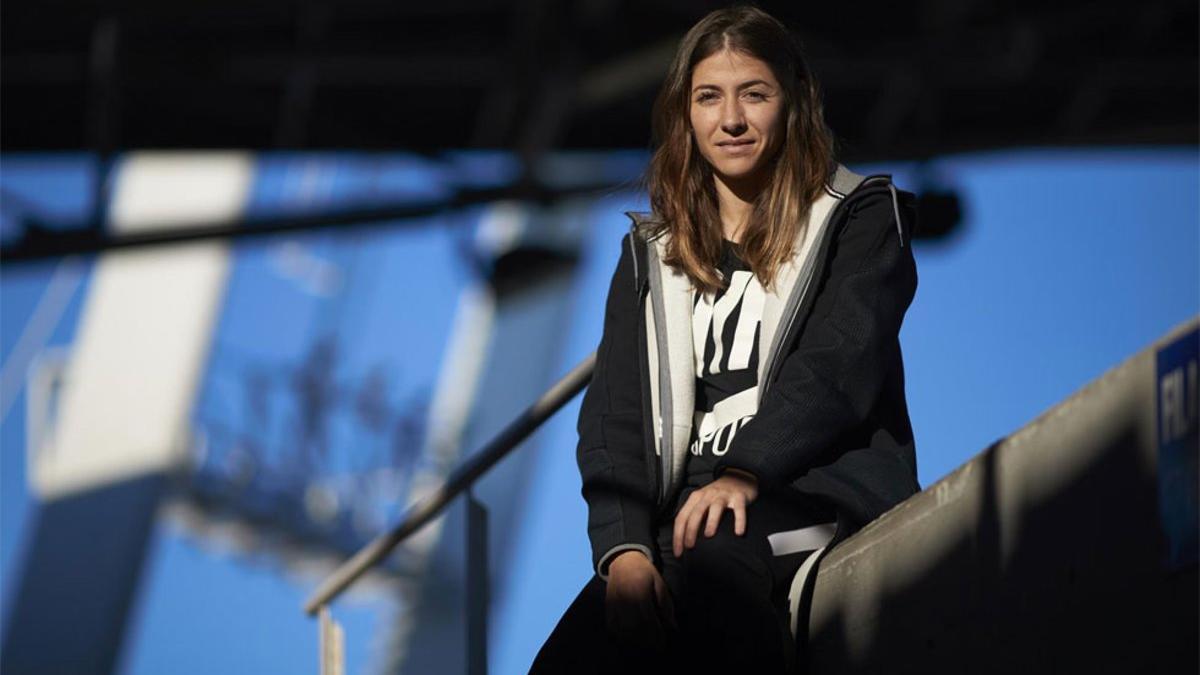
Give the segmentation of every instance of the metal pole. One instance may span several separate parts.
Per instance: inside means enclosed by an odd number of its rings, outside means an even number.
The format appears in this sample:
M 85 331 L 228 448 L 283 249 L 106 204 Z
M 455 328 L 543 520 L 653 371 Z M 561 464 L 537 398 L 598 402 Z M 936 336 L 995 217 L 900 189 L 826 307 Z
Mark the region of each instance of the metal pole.
M 400 543 L 436 517 L 449 502 L 466 490 L 482 475 L 511 451 L 588 384 L 595 365 L 595 351 L 579 363 L 491 441 L 451 474 L 444 485 L 432 495 L 413 506 L 398 526 L 374 539 L 329 576 L 310 597 L 304 607 L 306 613 L 313 615 L 321 605 L 329 604 L 364 573 L 377 564 Z
M 487 624 L 490 586 L 488 576 L 489 571 L 488 550 L 488 513 L 486 507 L 476 499 L 472 490 L 467 491 L 466 545 L 467 633 L 467 675 L 487 675 Z

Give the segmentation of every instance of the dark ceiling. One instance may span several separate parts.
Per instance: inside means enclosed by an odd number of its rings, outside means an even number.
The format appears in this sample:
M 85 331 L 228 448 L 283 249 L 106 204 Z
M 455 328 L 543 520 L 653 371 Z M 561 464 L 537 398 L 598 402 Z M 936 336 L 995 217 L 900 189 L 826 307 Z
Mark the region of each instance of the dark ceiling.
M 673 0 L 493 1 L 483 0 L 290 2 L 227 0 L 96 3 L 6 0 L 0 23 L 0 141 L 5 151 L 79 149 L 105 152 L 134 148 L 350 148 L 430 152 L 463 147 L 513 148 L 528 157 L 555 148 L 636 148 L 648 146 L 650 103 L 679 37 L 706 11 L 728 3 Z M 1197 4 L 1195 0 L 1111 1 L 929 0 L 918 2 L 759 2 L 799 33 L 825 89 L 827 116 L 847 157 L 858 159 L 916 158 L 963 150 L 1032 145 L 1121 144 L 1197 144 Z

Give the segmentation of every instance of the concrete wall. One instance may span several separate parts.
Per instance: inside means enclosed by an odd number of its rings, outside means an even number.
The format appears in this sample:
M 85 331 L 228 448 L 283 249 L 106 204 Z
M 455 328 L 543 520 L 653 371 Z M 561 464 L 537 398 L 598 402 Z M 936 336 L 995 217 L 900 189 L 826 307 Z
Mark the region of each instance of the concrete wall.
M 881 672 L 892 673 L 1198 673 L 1198 593 L 1195 557 L 1196 405 L 1194 356 L 1184 366 L 1186 388 L 1181 411 L 1184 433 L 1167 456 L 1159 430 L 1171 411 L 1159 408 L 1165 355 L 1196 352 L 1198 320 L 1191 320 L 1009 436 L 998 441 L 945 478 L 901 504 L 831 551 L 822 563 L 814 592 L 809 635 L 813 673 Z M 1168 544 L 1172 523 L 1178 539 L 1180 521 L 1191 538 L 1191 557 Z M 1166 483 L 1181 480 L 1190 501 L 1166 493 Z M 947 391 L 946 396 L 971 396 L 970 391 Z

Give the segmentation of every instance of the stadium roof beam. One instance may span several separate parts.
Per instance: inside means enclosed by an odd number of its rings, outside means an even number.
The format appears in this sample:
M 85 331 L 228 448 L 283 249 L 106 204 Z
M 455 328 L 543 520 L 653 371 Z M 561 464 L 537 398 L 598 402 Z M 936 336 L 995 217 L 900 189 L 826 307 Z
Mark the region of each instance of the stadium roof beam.
M 459 0 L 416 7 L 371 0 L 344 0 L 323 21 L 318 48 L 297 42 L 297 7 L 279 0 L 248 4 L 225 1 L 166 6 L 140 0 L 111 15 L 121 23 L 120 56 L 112 96 L 120 102 L 110 120 L 122 148 L 387 148 L 428 152 L 467 147 L 519 149 L 546 135 L 557 148 L 644 148 L 649 140 L 650 104 L 683 30 L 717 2 L 600 0 L 571 4 L 524 0 L 516 8 L 497 2 Z M 916 158 L 969 149 L 1053 143 L 1195 143 L 1197 139 L 1197 5 L 1188 0 L 1152 0 L 1134 5 L 1110 0 L 1045 3 L 976 1 L 965 4 L 930 0 L 913 6 L 869 2 L 858 6 L 851 29 L 840 8 L 767 1 L 759 3 L 798 31 L 824 89 L 830 124 L 847 142 L 849 161 Z M 81 7 L 67 14 L 41 4 L 15 9 L 11 3 L 1 6 L 0 127 L 6 151 L 92 149 L 89 55 L 94 25 L 108 15 L 106 7 Z M 534 119 L 551 125 L 533 132 Z

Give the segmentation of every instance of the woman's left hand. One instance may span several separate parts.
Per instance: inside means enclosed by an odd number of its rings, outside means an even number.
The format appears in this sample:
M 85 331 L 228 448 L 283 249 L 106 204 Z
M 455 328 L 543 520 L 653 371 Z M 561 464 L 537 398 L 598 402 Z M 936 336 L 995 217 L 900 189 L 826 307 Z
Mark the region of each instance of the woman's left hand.
M 739 536 L 745 533 L 746 507 L 756 499 L 758 493 L 757 479 L 749 473 L 728 469 L 719 478 L 692 493 L 676 515 L 674 522 L 673 551 L 677 558 L 681 556 L 685 547 L 690 549 L 694 547 L 702 522 L 706 538 L 714 536 L 724 510 L 728 508 L 734 510 L 734 532 Z

